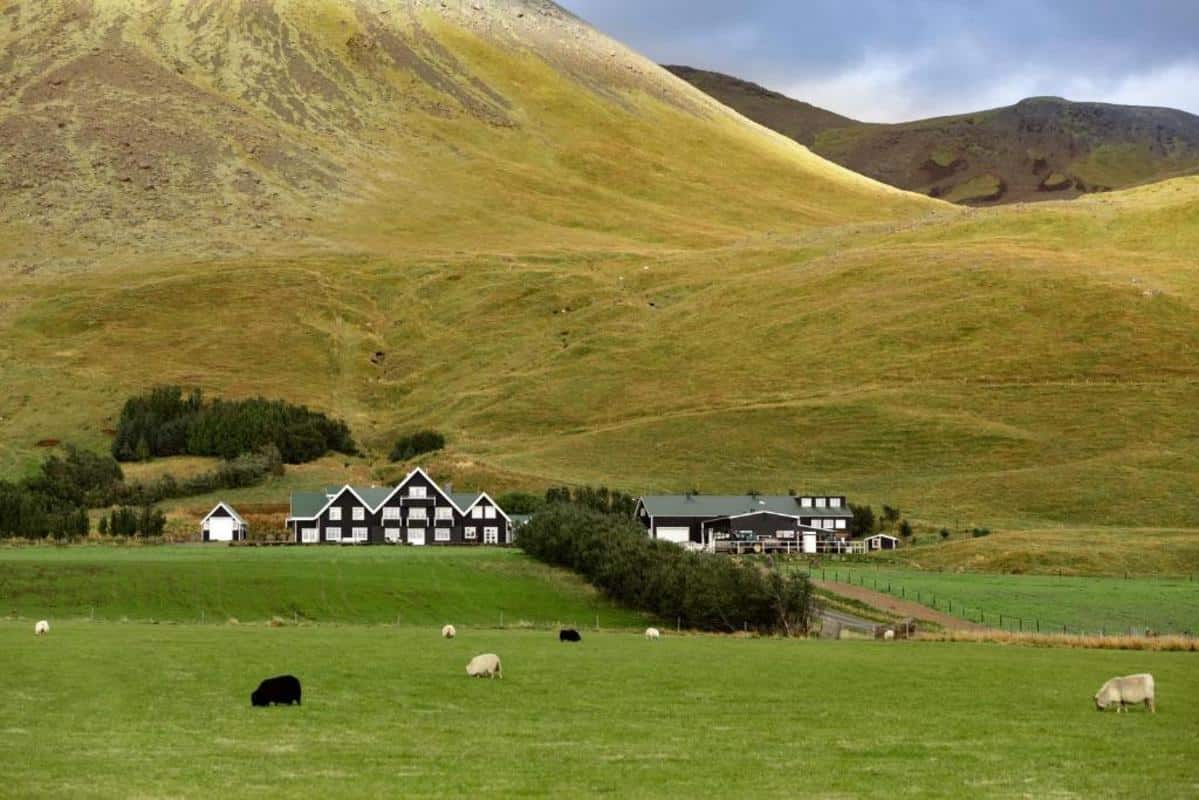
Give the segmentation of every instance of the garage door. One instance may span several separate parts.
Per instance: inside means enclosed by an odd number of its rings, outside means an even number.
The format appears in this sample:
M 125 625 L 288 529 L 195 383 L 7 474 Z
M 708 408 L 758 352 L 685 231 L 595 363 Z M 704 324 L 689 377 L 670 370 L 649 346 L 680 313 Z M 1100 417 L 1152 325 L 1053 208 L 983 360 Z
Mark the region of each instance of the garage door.
M 684 543 L 690 541 L 690 528 L 685 527 L 658 527 L 656 530 L 658 539 L 678 543 Z
M 210 541 L 232 541 L 233 537 L 234 519 L 227 517 L 215 517 L 210 519 L 208 524 Z

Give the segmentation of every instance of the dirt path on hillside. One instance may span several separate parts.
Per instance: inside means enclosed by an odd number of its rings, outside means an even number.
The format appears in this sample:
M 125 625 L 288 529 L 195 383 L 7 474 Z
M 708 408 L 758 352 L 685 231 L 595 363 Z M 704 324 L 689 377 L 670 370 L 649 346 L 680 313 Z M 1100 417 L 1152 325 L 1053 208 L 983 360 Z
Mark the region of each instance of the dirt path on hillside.
M 966 630 L 988 630 L 987 626 L 965 620 L 927 607 L 913 601 L 899 599 L 887 594 L 863 587 L 837 582 L 813 580 L 813 585 L 837 595 L 859 601 L 897 617 L 910 617 L 917 620 L 934 622 L 947 629 Z

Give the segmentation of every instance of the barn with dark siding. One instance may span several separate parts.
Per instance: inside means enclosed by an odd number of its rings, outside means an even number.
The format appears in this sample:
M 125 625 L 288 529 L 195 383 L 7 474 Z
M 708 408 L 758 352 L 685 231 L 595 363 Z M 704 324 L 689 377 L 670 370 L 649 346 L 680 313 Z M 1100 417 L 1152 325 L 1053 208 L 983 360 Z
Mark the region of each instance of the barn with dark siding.
M 416 468 L 394 487 L 329 487 L 323 492 L 293 493 L 287 525 L 295 541 L 302 544 L 403 544 L 415 546 L 448 545 L 507 545 L 512 543 L 512 520 L 486 492 L 452 493 L 440 486 L 422 468 Z
M 761 545 L 765 549 L 781 549 L 815 553 L 825 551 L 848 538 L 852 513 L 844 496 L 712 495 L 687 494 L 646 496 L 639 499 L 635 513 L 652 538 L 709 549 L 718 549 L 722 542 L 744 542 Z

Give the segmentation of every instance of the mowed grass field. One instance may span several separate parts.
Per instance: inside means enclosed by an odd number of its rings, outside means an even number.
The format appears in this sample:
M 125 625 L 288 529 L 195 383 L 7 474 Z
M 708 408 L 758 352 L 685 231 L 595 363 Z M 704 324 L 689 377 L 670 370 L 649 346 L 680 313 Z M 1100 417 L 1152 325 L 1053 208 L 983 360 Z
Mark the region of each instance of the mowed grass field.
M 447 622 L 480 626 L 565 624 L 593 627 L 597 619 L 601 627 L 644 627 L 644 616 L 613 605 L 573 573 L 540 564 L 516 550 L 489 548 L 239 548 L 187 546 L 0 548 L 0 615 L 34 619 L 156 620 L 160 621 L 225 623 L 229 618 L 260 623 L 279 615 L 288 623 L 302 621 L 440 626 Z
M 1037 575 L 1003 575 L 921 571 L 890 568 L 848 568 L 831 565 L 813 574 L 886 592 L 912 600 L 970 619 L 998 628 L 1002 613 L 1004 629 L 1034 630 L 1038 619 L 1044 632 L 1053 632 L 1065 625 L 1071 632 L 1117 633 L 1148 628 L 1160 633 L 1199 632 L 1199 582 L 1194 578 L 1132 578 Z
M 562 645 L 550 631 L 497 631 L 462 626 L 457 640 L 441 640 L 435 627 L 313 625 L 281 628 L 87 623 L 56 624 L 48 637 L 35 638 L 27 624 L 0 623 L 0 647 L 9 679 L 0 684 L 0 726 L 6 746 L 0 772 L 5 796 L 138 797 L 796 797 L 1194 797 L 1199 789 L 1194 733 L 1199 723 L 1199 673 L 1190 654 L 1057 650 L 963 644 L 791 641 L 672 635 L 652 643 L 633 633 L 586 633 L 580 646 Z M 1106 677 L 1140 671 L 1156 674 L 1159 713 L 1097 714 L 1090 697 Z M 247 696 L 261 677 L 292 672 L 304 683 L 304 706 L 251 709 Z M 501 681 L 471 680 L 463 672 L 467 659 L 480 652 L 500 653 L 506 675 Z

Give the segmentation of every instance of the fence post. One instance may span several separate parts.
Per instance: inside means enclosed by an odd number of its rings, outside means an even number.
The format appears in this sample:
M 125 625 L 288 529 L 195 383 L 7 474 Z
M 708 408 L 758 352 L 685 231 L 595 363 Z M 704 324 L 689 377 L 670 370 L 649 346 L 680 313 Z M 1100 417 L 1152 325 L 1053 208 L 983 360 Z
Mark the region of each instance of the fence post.
M 999 615 L 999 625 L 1000 629 L 1003 629 L 1003 616 L 1001 612 Z
M 504 627 L 504 613 L 502 609 L 500 612 L 500 628 L 503 629 Z
M 676 632 L 680 632 L 681 634 L 681 615 L 676 617 Z
M 1039 635 L 1040 631 L 1040 626 L 1039 619 L 1035 620 L 1036 626 L 1036 631 Z
M 1018 628 L 1019 632 L 1022 632 L 1023 625 L 1023 621 L 1022 618 L 1018 618 Z

